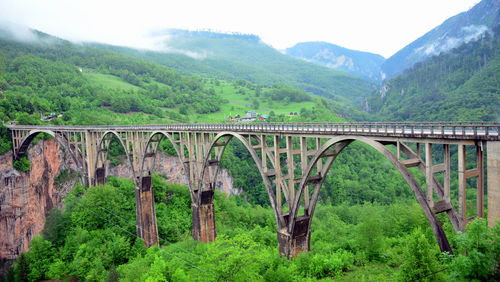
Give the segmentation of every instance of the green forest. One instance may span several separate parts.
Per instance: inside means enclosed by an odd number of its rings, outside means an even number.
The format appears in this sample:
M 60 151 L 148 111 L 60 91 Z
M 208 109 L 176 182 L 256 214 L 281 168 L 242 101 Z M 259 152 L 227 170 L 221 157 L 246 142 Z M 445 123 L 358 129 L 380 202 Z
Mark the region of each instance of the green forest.
M 493 34 L 487 33 L 479 41 L 472 41 L 448 52 L 431 58 L 415 65 L 403 74 L 388 81 L 381 91 L 372 95 L 368 101 L 371 112 L 375 114 L 378 120 L 405 121 L 500 121 L 500 100 L 499 96 L 500 82 L 498 75 L 500 71 L 500 24 L 493 30 Z
M 188 188 L 183 185 L 168 183 L 168 175 L 153 175 L 153 187 L 161 246 L 145 248 L 143 241 L 136 237 L 135 214 L 135 183 L 131 180 L 109 177 L 106 185 L 92 187 L 76 186 L 64 200 L 64 208 L 49 211 L 43 233 L 32 240 L 29 252 L 20 255 L 5 277 L 6 281 L 72 280 L 105 281 L 301 281 L 326 280 L 359 281 L 499 281 L 500 225 L 488 229 L 485 219 L 474 219 L 463 233 L 456 233 L 446 217 L 440 217 L 455 254 L 440 253 L 436 240 L 422 211 L 409 187 L 391 163 L 369 146 L 354 142 L 338 156 L 320 191 L 320 200 L 312 222 L 311 251 L 289 260 L 279 255 L 275 220 L 262 180 L 249 153 L 241 143 L 231 142 L 223 156 L 221 166 L 229 170 L 236 187 L 244 189 L 240 196 L 230 196 L 217 192 L 215 196 L 217 241 L 202 244 L 191 239 L 191 201 Z M 373 88 L 369 82 L 335 71 L 322 72 L 310 63 L 304 69 L 300 61 L 274 57 L 276 52 L 250 35 L 235 35 L 221 38 L 215 33 L 201 33 L 178 42 L 178 47 L 211 46 L 227 53 L 225 57 L 208 60 L 204 64 L 181 57 L 99 44 L 76 44 L 36 31 L 36 42 L 14 41 L 0 28 L 0 154 L 10 151 L 9 132 L 3 123 L 65 125 L 154 124 L 210 122 L 226 122 L 228 117 L 254 110 L 276 122 L 339 122 L 353 120 L 469 120 L 498 121 L 500 105 L 498 98 L 498 30 L 492 35 L 416 65 L 404 74 L 387 82 L 388 89 L 383 98 L 378 91 L 365 101 L 372 113 L 363 112 L 358 106 Z M 108 154 L 113 167 L 125 159 L 118 143 L 112 143 Z M 74 170 L 61 170 L 55 180 L 56 185 L 79 176 Z M 475 189 L 467 189 L 468 215 L 473 216 L 476 198 Z M 32 163 L 26 158 L 14 162 L 16 170 L 28 172 Z M 237 54 L 228 52 L 236 47 L 252 51 L 249 58 L 236 60 Z M 260 50 L 266 55 L 259 59 L 274 67 L 262 73 L 255 58 Z M 451 183 L 453 203 L 456 207 L 458 175 L 454 172 Z M 425 176 L 417 170 L 410 170 L 423 188 Z M 435 147 L 433 157 L 441 162 L 442 148 Z M 172 154 L 171 148 L 162 143 L 160 147 L 165 154 Z M 452 153 L 452 171 L 456 171 L 457 155 Z M 467 150 L 467 159 L 474 161 L 474 152 Z M 46 121 L 40 119 L 53 114 L 59 117 Z
M 447 281 L 493 280 L 500 246 L 500 224 L 489 230 L 484 219 L 478 219 L 469 224 L 466 233 L 453 235 L 451 241 L 458 254 L 454 257 L 440 253 L 419 206 L 414 201 L 401 200 L 389 206 L 376 203 L 327 205 L 321 203 L 313 222 L 311 251 L 291 260 L 278 256 L 275 225 L 270 207 L 250 204 L 237 196 L 228 197 L 217 191 L 215 199 L 218 238 L 214 243 L 201 243 L 190 239 L 190 197 L 187 187 L 167 183 L 156 175 L 153 182 L 161 247 L 145 248 L 142 241 L 135 236 L 134 183 L 130 180 L 110 177 L 106 185 L 86 188 L 77 185 L 66 198 L 64 210 L 55 209 L 50 212 L 42 235 L 35 238 L 30 245 L 30 251 L 20 256 L 7 276 L 7 281 L 34 281 L 50 279 L 67 280 L 75 278 L 91 281 L 221 281 L 304 281 L 337 279 L 341 281 Z

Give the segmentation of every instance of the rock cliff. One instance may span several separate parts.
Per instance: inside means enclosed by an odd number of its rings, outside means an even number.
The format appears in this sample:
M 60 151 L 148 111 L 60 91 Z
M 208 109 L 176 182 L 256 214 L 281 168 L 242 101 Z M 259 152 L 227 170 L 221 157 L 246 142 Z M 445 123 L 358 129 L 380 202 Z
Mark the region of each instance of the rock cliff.
M 16 259 L 19 254 L 27 251 L 29 243 L 34 236 L 39 235 L 44 226 L 47 213 L 54 207 L 62 207 L 62 201 L 74 186 L 78 179 L 76 178 L 67 179 L 63 182 L 57 180 L 58 175 L 64 170 L 77 168 L 72 159 L 64 154 L 55 139 L 43 140 L 32 146 L 29 151 L 29 158 L 33 164 L 29 172 L 20 172 L 14 169 L 12 163 L 12 152 L 0 156 L 0 261 Z M 183 175 L 182 166 L 178 158 L 160 153 L 157 161 L 160 165 L 156 168 L 158 173 L 167 176 L 170 182 L 176 183 L 187 184 L 187 178 Z M 241 194 L 241 189 L 233 188 L 233 181 L 227 170 L 222 169 L 219 174 L 216 186 L 222 191 L 228 194 Z M 109 169 L 108 175 L 113 175 L 119 177 L 130 177 L 130 168 L 123 164 Z
M 178 157 L 168 155 L 160 151 L 157 157 L 155 169 L 157 173 L 167 177 L 169 182 L 188 185 L 188 178 L 184 174 L 182 165 Z M 242 189 L 233 187 L 233 180 L 227 169 L 221 169 L 218 175 L 216 185 L 219 190 L 229 195 L 234 194 L 239 195 L 242 191 Z M 131 171 L 129 165 L 124 162 L 122 164 L 108 169 L 108 175 L 126 178 L 130 175 Z
M 48 140 L 42 140 L 32 147 L 29 152 L 29 158 L 32 162 L 32 166 L 29 172 L 19 172 L 12 168 L 12 152 L 0 156 L 0 259 L 15 259 L 19 254 L 28 250 L 28 245 L 32 238 L 41 232 L 45 223 L 45 217 L 50 210 L 56 206 L 60 207 L 64 198 L 77 181 L 72 179 L 62 184 L 55 185 L 55 180 L 61 170 L 74 167 L 72 161 L 64 156 L 57 143 L 53 138 Z

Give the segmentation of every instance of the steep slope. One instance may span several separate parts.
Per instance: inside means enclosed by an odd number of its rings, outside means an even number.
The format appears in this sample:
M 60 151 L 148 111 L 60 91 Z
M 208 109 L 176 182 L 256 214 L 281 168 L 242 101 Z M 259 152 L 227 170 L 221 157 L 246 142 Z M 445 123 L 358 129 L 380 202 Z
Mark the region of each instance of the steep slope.
M 479 39 L 483 34 L 487 32 L 491 33 L 493 27 L 500 23 L 500 0 L 483 0 L 468 11 L 459 14 L 450 18 L 440 25 L 427 33 L 399 51 L 384 62 L 382 66 L 383 72 L 390 78 L 402 73 L 406 69 L 423 60 L 430 57 L 450 50 L 468 42 Z
M 500 121 L 500 82 L 498 78 L 500 71 L 500 25 L 494 29 L 494 35 L 485 34 L 481 40 L 468 43 L 447 53 L 433 57 L 423 62 L 417 64 L 402 75 L 386 82 L 381 91 L 369 99 L 369 104 L 372 112 L 378 114 L 379 118 L 387 120 L 438 121 L 450 120 L 455 121 Z
M 104 48 L 174 68 L 182 73 L 206 75 L 217 78 L 230 80 L 241 79 L 260 84 L 286 83 L 317 95 L 335 99 L 347 104 L 360 105 L 363 99 L 374 89 L 369 82 L 349 74 L 320 66 L 282 54 L 273 48 L 260 41 L 259 37 L 252 35 L 227 34 L 204 31 L 166 30 L 153 35 L 158 40 L 166 39 L 163 52 L 155 52 L 97 44 L 92 46 Z
M 372 81 L 379 81 L 384 79 L 381 69 L 381 65 L 385 60 L 381 55 L 344 48 L 340 46 L 325 42 L 303 42 L 297 44 L 292 47 L 285 50 L 285 54 L 307 61 L 315 63 L 334 69 L 347 72 L 351 74 L 365 78 Z
M 16 120 L 22 123 L 40 123 L 40 116 L 52 113 L 63 114 L 63 117 L 52 121 L 57 123 L 78 124 L 111 124 L 193 122 L 201 121 L 222 122 L 232 112 L 242 114 L 247 110 L 257 110 L 268 114 L 273 107 L 275 115 L 319 107 L 325 108 L 322 103 L 302 91 L 282 85 L 257 86 L 252 84 L 239 84 L 216 80 L 209 80 L 181 74 L 167 67 L 133 58 L 106 50 L 101 50 L 81 44 L 76 44 L 19 26 L 0 27 L 0 98 L 0 121 Z M 285 95 L 278 99 L 271 94 L 279 90 L 285 91 Z

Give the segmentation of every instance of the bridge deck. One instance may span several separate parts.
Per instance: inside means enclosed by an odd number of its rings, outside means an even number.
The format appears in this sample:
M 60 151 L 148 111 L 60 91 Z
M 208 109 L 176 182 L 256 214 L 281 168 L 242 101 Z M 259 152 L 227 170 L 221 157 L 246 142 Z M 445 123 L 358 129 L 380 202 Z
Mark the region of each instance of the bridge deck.
M 224 124 L 173 124 L 151 125 L 125 125 L 103 126 L 52 126 L 30 125 L 11 125 L 7 127 L 12 130 L 40 130 L 63 131 L 105 131 L 109 130 L 116 131 L 161 131 L 220 132 L 224 131 L 272 134 L 331 135 L 347 135 L 413 138 L 470 140 L 500 141 L 500 123 L 496 122 L 459 122 L 437 123 L 398 123 L 390 122 L 388 123 L 252 123 Z

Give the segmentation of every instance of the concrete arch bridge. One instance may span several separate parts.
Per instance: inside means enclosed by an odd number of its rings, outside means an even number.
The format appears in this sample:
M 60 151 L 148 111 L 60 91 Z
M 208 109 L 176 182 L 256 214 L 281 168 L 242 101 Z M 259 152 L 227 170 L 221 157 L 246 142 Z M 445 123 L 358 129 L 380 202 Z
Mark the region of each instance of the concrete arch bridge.
M 466 216 L 466 199 L 467 179 L 476 177 L 477 193 L 476 216 L 483 217 L 486 186 L 488 203 L 488 220 L 490 225 L 500 218 L 500 123 L 453 123 L 267 123 L 245 124 L 180 124 L 113 126 L 29 126 L 13 125 L 8 127 L 11 133 L 15 159 L 25 155 L 34 137 L 41 133 L 52 135 L 73 158 L 88 185 L 105 183 L 106 171 L 105 161 L 111 140 L 115 135 L 125 151 L 136 183 L 136 217 L 137 235 L 144 239 L 148 246 L 158 244 L 158 235 L 152 190 L 151 176 L 155 168 L 155 160 L 161 140 L 166 138 L 173 146 L 189 179 L 189 188 L 192 200 L 193 238 L 205 242 L 215 240 L 216 235 L 213 196 L 222 155 L 229 141 L 234 138 L 244 145 L 255 162 L 267 191 L 276 222 L 280 253 L 290 258 L 310 248 L 310 228 L 320 190 L 330 167 L 340 152 L 355 140 L 368 145 L 379 152 L 392 163 L 406 181 L 427 218 L 442 251 L 453 252 L 436 214 L 446 213 L 455 230 L 462 231 L 469 220 Z M 458 152 L 458 210 L 452 205 L 450 195 L 451 162 L 449 153 L 456 148 Z M 423 189 L 409 170 L 413 166 L 425 175 L 427 188 Z M 466 148 L 474 147 L 476 156 L 471 170 L 466 159 Z M 444 175 L 442 182 L 435 177 L 438 172 Z M 432 151 L 437 146 L 442 146 L 443 150 Z M 437 152 L 444 155 L 436 158 Z M 443 160 L 438 164 L 434 159 Z

